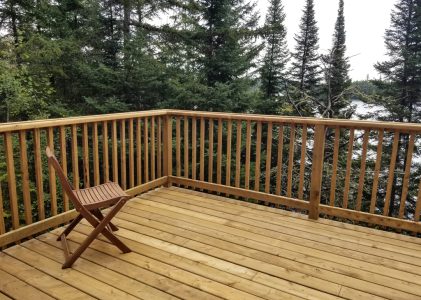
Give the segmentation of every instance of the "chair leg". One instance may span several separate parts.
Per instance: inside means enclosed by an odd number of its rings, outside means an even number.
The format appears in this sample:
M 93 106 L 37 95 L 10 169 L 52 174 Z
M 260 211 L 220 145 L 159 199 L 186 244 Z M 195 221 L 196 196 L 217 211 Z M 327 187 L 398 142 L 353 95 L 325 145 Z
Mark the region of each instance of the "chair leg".
M 104 215 L 102 213 L 99 209 L 96 209 L 91 211 L 93 215 L 95 215 L 98 219 L 98 220 L 102 221 L 104 219 Z M 110 231 L 118 231 L 118 227 L 111 222 L 109 222 Z
M 71 267 L 73 264 L 88 247 L 101 232 L 108 239 L 124 253 L 128 253 L 132 251 L 112 233 L 106 229 L 106 227 L 110 221 L 117 213 L 122 207 L 126 201 L 120 200 L 108 214 L 104 218 L 101 222 L 97 221 L 90 212 L 86 211 L 81 213 L 87 220 L 95 229 L 91 233 L 85 240 L 73 253 L 73 254 L 66 258 L 65 262 L 62 267 L 63 269 Z
M 66 236 L 70 233 L 83 218 L 81 214 L 79 212 L 79 214 L 65 229 L 59 237 L 58 239 L 57 237 L 57 241 L 60 241 L 62 235 L 64 234 Z

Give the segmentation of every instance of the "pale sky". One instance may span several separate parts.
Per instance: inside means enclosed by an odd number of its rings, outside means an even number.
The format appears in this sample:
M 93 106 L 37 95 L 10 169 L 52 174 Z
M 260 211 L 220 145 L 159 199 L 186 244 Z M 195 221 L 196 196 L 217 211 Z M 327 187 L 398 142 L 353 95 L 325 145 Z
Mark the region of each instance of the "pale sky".
M 390 14 L 397 0 L 345 0 L 345 20 L 347 51 L 347 55 L 351 57 L 350 61 L 351 67 L 350 76 L 354 80 L 366 79 L 368 74 L 370 78 L 379 77 L 373 67 L 374 62 L 385 60 L 384 34 L 386 29 L 390 27 Z M 332 36 L 336 19 L 339 0 L 315 0 L 316 19 L 318 23 L 320 40 L 319 44 L 321 53 L 326 53 L 331 46 L 332 42 Z M 298 32 L 298 28 L 305 0 L 283 0 L 284 10 L 286 14 L 286 25 L 288 32 L 287 39 L 289 48 L 292 50 L 295 47 L 294 34 Z M 269 0 L 257 0 L 258 8 L 262 23 L 264 21 Z

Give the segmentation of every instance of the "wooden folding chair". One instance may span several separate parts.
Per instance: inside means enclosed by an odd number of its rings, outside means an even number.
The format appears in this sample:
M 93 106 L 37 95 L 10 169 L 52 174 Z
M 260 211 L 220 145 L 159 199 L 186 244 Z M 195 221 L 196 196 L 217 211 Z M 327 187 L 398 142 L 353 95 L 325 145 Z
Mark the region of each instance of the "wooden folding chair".
M 55 168 L 65 192 L 69 197 L 79 215 L 67 226 L 57 240 L 61 240 L 65 257 L 65 262 L 62 267 L 64 269 L 71 266 L 101 232 L 107 239 L 124 253 L 128 253 L 132 251 L 111 232 L 119 229 L 115 225 L 111 223 L 111 220 L 123 206 L 132 197 L 123 191 L 119 185 L 113 182 L 109 182 L 98 186 L 78 190 L 74 190 L 64 173 L 57 159 L 49 147 L 47 147 L 46 152 L 49 163 Z M 86 239 L 73 253 L 70 252 L 66 237 L 84 217 L 94 228 L 90 235 Z M 105 217 L 100 209 L 112 206 L 114 206 Z

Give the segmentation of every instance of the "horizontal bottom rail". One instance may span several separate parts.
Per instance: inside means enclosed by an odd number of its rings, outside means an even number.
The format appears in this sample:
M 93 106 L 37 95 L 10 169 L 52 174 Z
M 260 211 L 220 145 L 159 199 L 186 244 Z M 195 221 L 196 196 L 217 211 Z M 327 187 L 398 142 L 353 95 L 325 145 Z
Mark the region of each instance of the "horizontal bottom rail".
M 21 240 L 28 237 L 57 226 L 61 225 L 70 221 L 74 219 L 78 214 L 75 209 L 68 211 L 46 219 L 36 222 L 31 224 L 6 233 L 0 236 L 0 248 L 7 245 Z
M 13 230 L 2 235 L 0 235 L 0 247 L 6 246 L 39 233 L 61 225 L 71 221 L 78 215 L 77 211 L 73 209 L 68 211 L 46 219 L 27 225 L 21 227 L 15 230 Z M 160 186 L 165 185 L 168 181 L 167 175 L 165 176 L 132 188 L 125 191 L 130 195 L 134 196 L 148 191 Z
M 421 222 L 417 222 L 406 220 L 404 220 L 386 216 L 372 214 L 364 212 L 330 206 L 321 204 L 319 207 L 319 211 L 320 213 L 336 217 L 339 217 L 355 221 L 359 221 L 388 227 L 392 228 L 397 229 L 405 230 L 414 232 L 419 233 L 421 232 Z
M 162 176 L 164 177 L 161 177 L 146 183 L 140 185 L 129 189 L 125 191 L 127 193 L 132 196 L 134 196 L 148 191 L 156 188 L 163 185 L 167 184 L 168 180 L 168 177 L 166 176 Z
M 196 188 L 208 190 L 216 192 L 224 193 L 232 195 L 264 201 L 289 207 L 307 210 L 309 209 L 309 204 L 307 201 L 275 195 L 257 191 L 248 190 L 240 188 L 211 183 L 179 177 L 169 176 L 169 184 L 176 184 L 188 186 Z

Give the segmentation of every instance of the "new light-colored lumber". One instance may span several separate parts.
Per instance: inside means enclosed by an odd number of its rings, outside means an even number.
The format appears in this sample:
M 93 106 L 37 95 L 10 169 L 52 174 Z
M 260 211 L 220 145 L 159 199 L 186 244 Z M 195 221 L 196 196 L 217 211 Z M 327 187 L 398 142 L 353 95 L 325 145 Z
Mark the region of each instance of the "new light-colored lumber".
M 277 160 L 277 165 L 276 184 L 276 195 L 281 195 L 281 191 L 282 175 L 283 167 L 282 163 L 283 157 L 283 126 L 281 123 L 278 128 L 278 141 Z
M 94 184 L 95 186 L 100 184 L 100 176 L 99 157 L 99 147 L 98 128 L 98 123 L 93 123 L 92 134 L 93 134 L 92 138 L 93 148 L 93 159 L 94 179 Z
M 120 173 L 120 180 L 121 178 L 120 184 L 123 189 L 127 189 L 126 178 L 127 178 L 126 174 L 127 170 L 126 165 L 126 120 L 121 120 L 120 125 Z
M 330 206 L 335 206 L 336 192 L 337 173 L 338 165 L 339 146 L 340 138 L 340 129 L 339 127 L 335 127 L 334 146 L 333 158 L 332 171 L 331 177 L 330 194 L 329 202 Z
M 79 179 L 79 168 L 78 147 L 77 125 L 72 125 L 71 130 L 72 140 L 71 138 L 72 148 L 72 168 L 73 182 L 73 186 L 75 189 L 79 189 L 79 184 L 80 186 Z M 35 130 L 34 133 L 34 138 L 36 141 L 37 130 Z M 36 178 L 38 178 L 38 174 L 37 173 Z M 37 188 L 38 186 L 38 181 L 37 183 Z
M 51 215 L 57 215 L 57 199 L 56 180 L 56 176 L 54 168 L 49 163 L 48 167 L 49 171 L 49 185 L 50 199 L 51 211 Z M 54 150 L 54 137 L 53 128 L 49 127 L 47 131 L 47 141 L 48 145 L 53 152 Z
M 394 132 L 394 137 L 393 142 L 392 151 L 390 159 L 389 173 L 387 182 L 386 193 L 384 202 L 384 206 L 383 215 L 388 217 L 389 213 L 390 205 L 392 189 L 395 176 L 396 157 L 397 157 L 398 152 L 398 148 L 400 137 L 400 133 L 401 132 L 398 131 Z
M 212 183 L 213 181 L 213 160 L 214 154 L 213 156 L 214 144 L 214 121 L 215 120 L 211 119 L 209 121 L 209 149 L 208 154 L 209 152 L 208 163 L 208 182 Z
M 30 194 L 30 187 L 28 165 L 27 145 L 26 140 L 26 131 L 19 131 L 20 157 L 20 164 L 22 176 L 22 189 L 24 206 L 25 224 L 27 225 L 32 223 L 32 210 Z M 0 218 L 2 218 L 3 214 L 0 214 Z
M 113 181 L 117 183 L 119 183 L 118 169 L 118 146 L 117 127 L 117 121 L 113 120 L 115 121 L 112 121 L 112 163 L 113 177 Z
M 103 159 L 103 182 L 108 182 L 110 178 L 109 169 L 109 160 L 108 131 L 108 122 L 104 121 L 103 123 L 102 121 L 102 139 Z
M 267 141 L 266 156 L 265 165 L 266 163 L 265 170 L 265 193 L 269 193 L 270 192 L 271 170 L 272 150 L 273 129 L 273 125 L 272 123 L 268 123 L 267 132 Z
M 251 149 L 251 122 L 249 121 L 247 121 L 246 126 L 246 152 L 245 171 L 245 189 L 247 190 L 249 189 L 250 179 L 250 169 Z
M 348 144 L 347 160 L 346 169 L 345 179 L 343 196 L 343 200 L 342 207 L 346 209 L 347 207 L 348 209 L 349 192 L 350 186 L 350 181 L 352 169 L 353 152 L 354 140 L 354 136 L 355 130 L 354 128 L 350 128 L 350 132 Z
M 402 186 L 403 186 L 402 191 L 399 209 L 399 218 L 403 218 L 404 217 L 406 202 L 408 194 L 409 179 L 410 177 L 411 168 L 413 153 L 415 141 L 415 134 L 411 132 L 409 139 L 407 153 L 406 162 L 403 181 Z
M 66 129 L 64 126 L 60 126 L 59 131 L 59 135 L 60 143 L 59 141 L 60 147 L 60 155 L 61 165 L 63 172 L 63 174 L 67 177 L 67 155 L 66 134 Z M 63 198 L 63 207 L 64 211 L 68 211 L 69 209 L 69 200 L 68 196 L 65 192 L 62 196 Z
M 134 172 L 135 167 L 134 156 L 134 120 L 130 118 L 129 123 L 129 128 L 128 132 L 129 136 L 128 135 L 129 149 L 129 188 L 133 187 L 135 184 L 135 180 L 134 175 L 135 177 L 135 170 Z
M 361 157 L 360 173 L 359 177 L 358 190 L 357 197 L 356 210 L 359 211 L 361 210 L 364 185 L 366 168 L 366 163 L 367 151 L 369 136 L 369 130 L 365 130 L 363 138 L 362 152 Z
M 287 182 L 287 188 L 286 195 L 287 197 L 291 197 L 292 193 L 293 177 L 294 161 L 295 143 L 295 133 L 296 129 L 295 124 L 291 124 L 290 127 L 290 137 L 288 153 L 289 156 L 288 161 Z
M 6 131 L 4 141 L 5 153 L 7 172 L 8 183 L 9 199 L 9 204 L 11 213 L 12 223 L 13 229 L 17 229 L 20 225 L 19 218 L 19 213 L 18 209 L 19 207 L 18 202 L 16 182 L 15 166 L 14 161 L 14 153 L 13 146 L 12 133 Z
M 83 181 L 84 188 L 90 187 L 90 166 L 89 151 L 89 147 L 88 124 L 84 123 L 82 127 L 83 131 L 82 132 L 82 141 L 83 161 L 83 177 L 84 183 Z
M 382 150 L 384 134 L 384 130 L 379 130 L 378 137 L 376 156 L 376 160 L 375 165 L 373 181 L 371 197 L 370 208 L 370 212 L 372 215 L 375 211 L 377 199 L 378 187 L 379 178 L 381 166 Z
M 256 154 L 254 170 L 255 169 L 254 189 L 255 191 L 259 191 L 260 190 L 260 186 L 261 166 L 261 149 L 262 129 L 262 124 L 261 122 L 257 122 L 256 129 Z
M 301 150 L 300 165 L 299 178 L 298 197 L 299 199 L 303 199 L 304 181 L 305 169 L 306 163 L 306 159 L 307 139 L 307 125 L 303 125 L 301 139 Z

